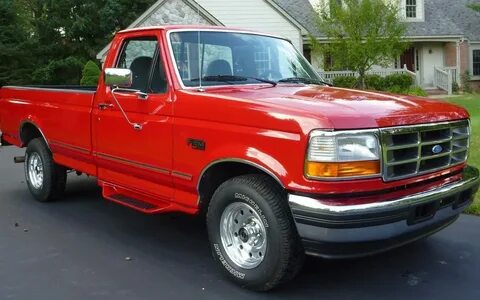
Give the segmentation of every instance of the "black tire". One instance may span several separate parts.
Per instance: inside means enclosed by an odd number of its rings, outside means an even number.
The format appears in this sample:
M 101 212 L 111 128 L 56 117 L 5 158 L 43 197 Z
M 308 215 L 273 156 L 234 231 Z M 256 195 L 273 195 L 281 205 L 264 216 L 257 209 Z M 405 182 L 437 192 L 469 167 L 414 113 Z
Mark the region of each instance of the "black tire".
M 217 189 L 211 200 L 207 214 L 207 225 L 210 243 L 214 259 L 229 278 L 241 286 L 256 291 L 267 291 L 294 278 L 302 267 L 304 259 L 304 251 L 293 220 L 287 201 L 287 194 L 273 179 L 265 175 L 245 175 L 228 180 Z M 233 261 L 226 252 L 221 240 L 220 225 L 223 212 L 231 203 L 244 202 L 254 209 L 266 225 L 265 227 L 267 244 L 266 252 L 260 264 L 252 269 L 243 268 Z
M 48 202 L 60 199 L 64 193 L 66 185 L 67 171 L 65 167 L 55 164 L 53 160 L 52 155 L 44 140 L 40 138 L 36 138 L 29 142 L 26 150 L 25 163 L 24 167 L 26 180 L 29 190 L 36 200 L 43 202 Z M 43 183 L 39 186 L 32 183 L 29 174 L 29 164 L 30 158 L 34 157 L 37 154 L 41 161 L 43 168 Z

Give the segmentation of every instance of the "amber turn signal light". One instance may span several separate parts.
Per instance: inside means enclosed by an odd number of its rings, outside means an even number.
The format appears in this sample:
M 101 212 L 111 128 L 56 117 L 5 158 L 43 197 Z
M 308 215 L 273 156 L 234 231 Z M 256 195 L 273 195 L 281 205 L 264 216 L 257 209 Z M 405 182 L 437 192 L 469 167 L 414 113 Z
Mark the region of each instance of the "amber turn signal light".
M 377 160 L 373 161 L 366 161 L 344 162 L 306 162 L 306 168 L 305 168 L 307 177 L 316 178 L 335 178 L 348 177 L 367 176 L 376 175 L 380 174 L 380 162 Z

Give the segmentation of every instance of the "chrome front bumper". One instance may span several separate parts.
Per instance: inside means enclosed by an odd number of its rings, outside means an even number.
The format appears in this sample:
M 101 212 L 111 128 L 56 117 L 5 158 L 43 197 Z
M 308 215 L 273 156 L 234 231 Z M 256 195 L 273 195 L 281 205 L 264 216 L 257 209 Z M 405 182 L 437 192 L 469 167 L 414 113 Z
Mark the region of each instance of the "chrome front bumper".
M 457 182 L 442 187 L 390 201 L 356 205 L 338 206 L 325 204 L 314 198 L 291 194 L 289 196 L 289 203 L 300 235 L 307 253 L 332 258 L 338 258 L 362 256 L 391 249 L 436 232 L 453 222 L 464 209 L 471 203 L 480 183 L 478 168 L 466 167 L 463 173 L 463 179 Z

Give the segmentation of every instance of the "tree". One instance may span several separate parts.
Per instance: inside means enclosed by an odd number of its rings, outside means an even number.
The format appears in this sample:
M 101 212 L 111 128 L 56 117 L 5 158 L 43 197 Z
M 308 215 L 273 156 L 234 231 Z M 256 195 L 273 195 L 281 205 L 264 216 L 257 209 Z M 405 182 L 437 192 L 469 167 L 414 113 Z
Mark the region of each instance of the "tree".
M 331 57 L 336 68 L 346 68 L 353 71 L 357 71 L 360 75 L 359 84 L 361 88 L 365 88 L 365 73 L 375 65 L 386 66 L 407 49 L 409 45 L 403 39 L 406 32 L 406 25 L 399 19 L 398 7 L 392 1 L 376 0 L 341 0 L 331 0 L 328 7 L 317 7 L 318 17 L 318 26 L 328 39 L 326 43 L 320 44 L 315 38 L 311 38 L 314 50 Z
M 24 84 L 30 80 L 31 68 L 30 59 L 26 51 L 29 48 L 28 35 L 23 26 L 21 20 L 17 14 L 15 3 L 11 0 L 0 0 L 0 86 L 7 85 Z
M 480 3 L 473 3 L 466 5 L 471 9 L 475 11 L 480 12 Z
M 78 84 L 80 80 L 83 66 L 89 60 L 95 60 L 96 55 L 112 38 L 115 32 L 126 27 L 153 4 L 156 0 L 83 0 L 64 0 L 60 1 L 46 0 L 0 0 L 0 84 L 45 84 Z
M 86 63 L 82 72 L 82 78 L 80 82 L 81 86 L 90 86 L 97 85 L 101 72 L 99 68 L 96 63 L 90 60 Z

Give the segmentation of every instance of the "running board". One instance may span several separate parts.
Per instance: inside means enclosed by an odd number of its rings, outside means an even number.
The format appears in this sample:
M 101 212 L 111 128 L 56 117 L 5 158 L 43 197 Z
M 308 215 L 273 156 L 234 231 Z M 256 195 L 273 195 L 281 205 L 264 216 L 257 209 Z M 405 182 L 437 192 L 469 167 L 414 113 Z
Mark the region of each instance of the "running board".
M 147 214 L 153 214 L 166 212 L 171 211 L 169 203 L 165 202 L 160 202 L 156 199 L 149 196 L 143 195 L 130 190 L 125 189 L 114 186 L 107 184 L 103 184 L 103 197 L 111 201 L 128 207 Z

